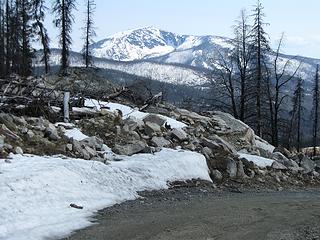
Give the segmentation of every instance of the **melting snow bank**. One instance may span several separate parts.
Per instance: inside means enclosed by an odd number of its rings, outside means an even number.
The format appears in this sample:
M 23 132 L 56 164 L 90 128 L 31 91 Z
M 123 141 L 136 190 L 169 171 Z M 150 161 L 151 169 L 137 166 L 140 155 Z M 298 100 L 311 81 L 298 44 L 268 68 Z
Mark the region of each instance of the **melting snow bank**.
M 258 166 L 263 168 L 268 166 L 272 166 L 273 162 L 275 162 L 274 160 L 258 156 L 254 155 L 247 154 L 243 153 L 237 153 L 239 154 L 241 158 L 245 158 L 246 160 L 251 161 L 257 165 Z
M 166 189 L 169 181 L 196 179 L 210 180 L 207 164 L 204 156 L 194 152 L 165 149 L 155 154 L 139 154 L 129 157 L 123 157 L 123 161 L 113 162 L 108 165 L 98 162 L 70 158 L 12 155 L 11 163 L 0 162 L 0 239 L 12 240 L 21 239 L 43 239 L 49 237 L 60 237 L 69 233 L 74 230 L 82 228 L 91 224 L 88 217 L 92 216 L 95 211 L 118 203 L 138 197 L 137 191 Z M 71 203 L 83 206 L 81 210 L 69 207 Z
M 97 109 L 99 111 L 102 107 L 107 108 L 111 111 L 119 110 L 121 111 L 123 115 L 123 119 L 125 119 L 129 117 L 134 117 L 138 119 L 142 119 L 148 115 L 149 113 L 139 111 L 139 110 L 122 104 L 116 103 L 107 102 L 99 101 L 92 99 L 86 99 L 85 102 L 85 106 L 88 107 L 93 107 Z M 166 119 L 167 123 L 173 128 L 182 128 L 187 126 L 187 125 L 181 122 L 169 117 L 158 114 L 159 115 Z

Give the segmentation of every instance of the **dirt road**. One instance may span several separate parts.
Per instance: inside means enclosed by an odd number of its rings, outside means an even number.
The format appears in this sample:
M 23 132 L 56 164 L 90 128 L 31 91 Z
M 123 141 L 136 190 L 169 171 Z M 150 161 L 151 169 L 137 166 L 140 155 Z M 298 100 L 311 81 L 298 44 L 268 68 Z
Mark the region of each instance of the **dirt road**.
M 239 193 L 211 192 L 201 188 L 196 190 L 192 189 L 170 190 L 143 194 L 144 198 L 122 204 L 99 212 L 96 218 L 96 224 L 86 229 L 77 232 L 66 239 L 73 240 L 117 240 L 140 239 L 165 240 L 178 239 L 189 240 L 193 239 L 202 240 L 265 240 L 301 240 L 320 240 L 320 191 L 315 190 L 294 192 L 252 193 Z

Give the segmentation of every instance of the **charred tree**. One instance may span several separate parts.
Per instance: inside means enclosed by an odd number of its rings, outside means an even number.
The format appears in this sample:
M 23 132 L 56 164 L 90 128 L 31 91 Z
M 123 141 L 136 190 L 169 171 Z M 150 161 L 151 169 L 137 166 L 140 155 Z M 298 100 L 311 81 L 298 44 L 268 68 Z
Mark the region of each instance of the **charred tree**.
M 267 33 L 265 32 L 264 28 L 267 24 L 264 22 L 264 18 L 263 7 L 260 0 L 258 0 L 254 10 L 253 16 L 254 18 L 254 23 L 252 29 L 252 40 L 251 44 L 253 48 L 253 56 L 254 54 L 253 62 L 255 71 L 254 74 L 255 87 L 256 109 L 256 131 L 258 136 L 262 137 L 263 123 L 262 125 L 263 119 L 262 113 L 263 109 L 263 105 L 262 107 L 263 99 L 264 69 L 264 65 L 266 53 L 270 50 Z
M 49 62 L 51 52 L 50 49 L 49 45 L 50 43 L 50 39 L 48 35 L 47 30 L 44 25 L 44 23 L 45 13 L 47 9 L 45 5 L 44 4 L 45 0 L 33 0 L 33 15 L 34 21 L 33 26 L 35 30 L 36 35 L 42 46 L 42 54 L 41 62 L 44 64 L 45 68 L 45 73 L 47 73 L 50 71 L 50 67 Z
M 69 65 L 69 55 L 72 42 L 71 33 L 72 29 L 72 25 L 74 21 L 74 17 L 72 11 L 76 9 L 75 2 L 75 0 L 55 0 L 53 6 L 53 13 L 55 14 L 56 18 L 54 21 L 55 27 L 59 28 L 60 32 L 59 36 L 60 40 L 59 40 L 61 48 L 61 72 L 65 72 L 65 71 Z
M 90 49 L 90 45 L 93 41 L 93 37 L 96 36 L 93 25 L 94 25 L 93 17 L 92 17 L 95 10 L 95 4 L 93 0 L 87 0 L 86 7 L 86 16 L 85 27 L 83 28 L 85 36 L 84 39 L 85 41 L 84 46 L 82 50 L 83 58 L 86 68 L 93 65 L 93 61 L 92 54 Z
M 317 65 L 315 79 L 314 78 L 313 97 L 313 108 L 312 112 L 313 130 L 313 156 L 316 156 L 317 152 L 318 142 L 318 138 L 319 112 L 319 65 Z

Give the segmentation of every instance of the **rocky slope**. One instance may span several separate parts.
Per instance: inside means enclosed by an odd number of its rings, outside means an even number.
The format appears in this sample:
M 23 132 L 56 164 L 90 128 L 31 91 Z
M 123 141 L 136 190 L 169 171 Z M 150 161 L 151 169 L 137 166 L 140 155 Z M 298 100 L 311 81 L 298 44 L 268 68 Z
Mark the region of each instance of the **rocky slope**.
M 163 103 L 157 103 L 150 105 L 142 111 L 139 111 L 134 102 L 125 96 L 120 96 L 116 102 L 100 102 L 90 99 L 86 100 L 83 106 L 73 107 L 70 124 L 51 122 L 43 117 L 22 116 L 6 113 L 0 113 L 0 157 L 5 157 L 11 152 L 21 154 L 25 153 L 45 155 L 63 154 L 67 156 L 103 162 L 107 164 L 111 161 L 121 161 L 121 155 L 133 155 L 139 153 L 153 153 L 165 148 L 184 149 L 201 153 L 205 156 L 213 180 L 219 182 L 228 179 L 244 179 L 250 181 L 265 181 L 269 179 L 279 182 L 289 182 L 290 184 L 319 183 L 319 167 L 310 159 L 302 154 L 295 154 L 283 149 L 277 149 L 255 135 L 253 130 L 248 126 L 230 115 L 222 112 L 206 112 L 201 115 Z M 59 106 L 54 106 L 53 111 L 60 112 Z

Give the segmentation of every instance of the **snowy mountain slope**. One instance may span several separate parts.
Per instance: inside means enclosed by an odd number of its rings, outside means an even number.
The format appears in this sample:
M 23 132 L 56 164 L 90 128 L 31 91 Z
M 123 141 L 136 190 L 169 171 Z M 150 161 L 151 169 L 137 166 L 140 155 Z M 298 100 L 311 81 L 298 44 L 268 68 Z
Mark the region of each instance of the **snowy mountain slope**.
M 115 70 L 134 75 L 138 77 L 142 77 L 150 79 L 164 82 L 178 85 L 201 86 L 206 83 L 206 79 L 202 78 L 206 72 L 206 69 L 201 69 L 186 65 L 176 64 L 165 64 L 153 61 L 145 60 L 138 61 L 122 62 L 100 58 L 94 58 L 94 63 L 95 67 L 106 69 Z M 71 52 L 70 57 L 70 65 L 78 67 L 83 66 L 83 62 L 81 54 L 75 52 Z M 56 66 L 60 65 L 60 50 L 56 49 L 52 49 L 52 52 L 50 60 L 50 66 Z M 37 57 L 34 62 L 34 67 L 40 67 L 44 65 L 40 62 L 41 56 L 40 52 L 37 52 Z
M 210 71 L 213 67 L 210 60 L 220 53 L 225 54 L 232 49 L 234 45 L 231 39 L 213 36 L 202 36 L 180 35 L 168 32 L 152 27 L 145 27 L 116 34 L 106 39 L 93 44 L 91 49 L 96 58 L 94 60 L 96 67 L 120 71 L 129 74 L 154 80 L 180 85 L 201 86 L 208 81 L 203 77 L 205 72 Z M 320 60 L 311 58 L 281 54 L 278 63 L 282 67 L 291 58 L 291 63 L 287 69 L 288 74 L 293 73 L 301 63 L 298 76 L 302 77 L 309 86 L 314 76 L 316 65 L 320 64 Z M 82 66 L 82 56 L 78 53 L 72 52 L 70 62 L 72 66 Z M 59 50 L 52 50 L 51 65 L 59 65 L 59 61 L 60 57 Z M 269 64 L 273 63 L 276 54 L 272 53 L 269 56 Z M 40 55 L 35 62 L 35 66 L 40 66 L 39 61 Z
M 184 42 L 184 36 L 180 36 L 172 33 L 163 31 L 152 27 L 148 27 L 140 29 L 136 29 L 118 33 L 105 39 L 93 44 L 91 47 L 94 56 L 104 58 L 116 60 L 121 61 L 130 61 L 140 59 L 148 58 L 158 56 L 174 51 L 174 49 Z
M 197 67 L 208 67 L 205 63 L 208 53 L 221 48 L 231 48 L 232 44 L 229 39 L 221 37 L 209 36 L 203 36 L 181 35 L 161 30 L 154 27 L 144 27 L 146 28 L 136 29 L 118 33 L 91 45 L 92 52 L 95 57 L 104 58 L 119 61 L 129 61 L 147 59 L 155 59 L 159 56 L 158 62 L 187 64 Z M 199 57 L 204 59 L 200 61 Z
M 154 27 L 146 27 L 144 28 L 131 30 L 119 33 L 109 37 L 90 46 L 94 56 L 119 61 L 151 60 L 162 63 L 177 64 L 175 63 L 201 68 L 212 69 L 210 59 L 215 57 L 220 52 L 225 53 L 234 47 L 233 40 L 228 38 L 215 36 L 204 36 L 182 35 L 177 34 L 161 30 Z M 307 80 L 313 77 L 316 65 L 320 63 L 320 59 L 315 59 L 299 56 L 298 57 L 282 54 L 280 59 L 283 64 L 289 59 L 294 59 L 291 65 L 288 69 L 288 72 L 294 72 L 297 66 L 302 62 L 299 73 L 301 77 Z M 270 54 L 270 64 L 274 59 L 274 54 Z

